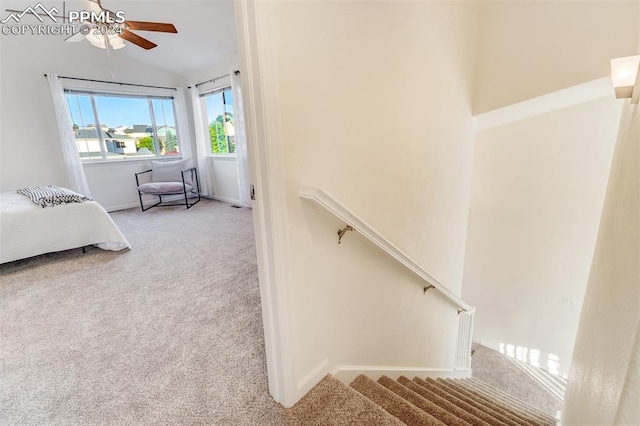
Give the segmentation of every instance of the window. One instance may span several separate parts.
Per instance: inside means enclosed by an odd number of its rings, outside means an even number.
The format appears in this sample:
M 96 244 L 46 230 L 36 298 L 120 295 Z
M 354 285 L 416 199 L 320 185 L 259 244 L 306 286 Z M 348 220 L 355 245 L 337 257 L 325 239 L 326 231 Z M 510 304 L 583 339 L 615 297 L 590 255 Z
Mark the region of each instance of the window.
M 235 154 L 235 124 L 233 114 L 233 96 L 231 87 L 225 88 L 201 95 L 204 99 L 204 104 L 206 109 L 211 146 L 211 154 Z
M 179 144 L 179 136 L 176 129 L 173 99 L 169 97 L 161 97 L 84 92 L 69 90 L 65 91 L 79 153 L 83 160 L 116 160 L 130 158 L 151 157 L 180 155 Z

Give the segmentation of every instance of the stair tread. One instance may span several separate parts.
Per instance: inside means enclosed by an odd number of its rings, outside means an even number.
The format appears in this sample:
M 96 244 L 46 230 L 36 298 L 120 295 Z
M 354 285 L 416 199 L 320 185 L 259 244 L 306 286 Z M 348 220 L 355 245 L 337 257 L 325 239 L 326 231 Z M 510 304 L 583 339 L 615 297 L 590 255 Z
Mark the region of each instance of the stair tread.
M 414 382 L 428 389 L 458 406 L 487 422 L 493 425 L 508 426 L 508 424 L 500 420 L 493 415 L 466 402 L 436 385 L 419 378 L 414 378 Z
M 506 400 L 515 405 L 523 408 L 528 411 L 536 413 L 544 418 L 555 422 L 555 419 L 551 416 L 528 403 L 521 400 L 505 392 L 500 389 L 485 382 L 479 379 L 475 378 L 469 379 L 471 383 L 475 384 L 490 393 L 498 397 Z
M 527 419 L 547 425 L 556 423 L 550 421 L 549 417 L 540 412 L 534 412 L 516 404 L 512 401 L 507 400 L 489 392 L 485 389 L 476 386 L 471 379 L 455 379 L 451 383 L 465 388 L 468 392 L 476 397 L 495 402 L 500 403 L 503 408 L 510 411 L 519 417 Z
M 422 396 L 396 381 L 393 380 L 386 376 L 383 376 L 377 381 L 382 385 L 398 395 L 449 426 L 469 426 L 471 425 L 467 422 L 435 404 Z
M 437 394 L 421 386 L 415 382 L 403 376 L 398 379 L 399 383 L 403 385 L 443 408 L 474 426 L 492 426 L 491 424 L 485 421 L 460 407 L 446 399 L 442 398 Z
M 520 361 L 516 359 L 508 358 L 511 361 L 519 368 L 527 374 L 560 401 L 564 400 L 564 395 L 566 391 L 566 386 L 557 381 L 553 375 L 537 367 L 535 367 L 525 362 Z
M 443 381 L 441 378 L 436 381 L 443 383 L 446 386 L 451 388 L 471 399 L 485 406 L 517 423 L 522 425 L 535 426 L 539 425 L 540 421 L 521 414 L 514 411 L 507 406 L 494 399 L 488 399 L 481 395 L 473 392 L 456 383 L 452 380 Z
M 551 416 L 514 398 L 510 398 L 508 394 L 476 379 L 415 378 L 411 380 L 403 376 L 395 380 L 383 375 L 376 381 L 363 375 L 358 376 L 349 386 L 328 375 L 293 407 L 287 410 L 287 424 L 299 426 L 316 425 L 332 425 L 336 426 L 359 425 L 372 426 L 376 425 L 389 426 L 409 425 L 426 426 L 556 426 L 556 421 Z
M 445 426 L 443 423 L 378 383 L 370 379 L 363 375 L 359 375 L 351 384 L 351 387 L 381 406 L 385 410 L 403 422 L 410 425 L 439 426 Z
M 534 407 L 527 403 L 506 393 L 502 392 L 494 387 L 474 378 L 470 378 L 467 385 L 482 392 L 484 392 L 491 397 L 509 404 L 549 424 L 555 425 L 555 419 L 547 413 Z
M 512 426 L 530 426 L 522 422 L 520 422 L 510 416 L 504 414 L 493 406 L 489 404 L 485 404 L 473 398 L 469 398 L 468 396 L 452 387 L 450 387 L 447 383 L 440 380 L 436 380 L 428 377 L 427 381 L 432 384 L 439 387 L 445 391 L 451 394 L 465 402 L 490 415 L 505 424 Z
M 287 410 L 292 423 L 300 426 L 319 425 L 349 426 L 354 425 L 379 426 L 402 426 L 403 423 L 366 397 L 330 375 L 328 375 L 293 407 Z

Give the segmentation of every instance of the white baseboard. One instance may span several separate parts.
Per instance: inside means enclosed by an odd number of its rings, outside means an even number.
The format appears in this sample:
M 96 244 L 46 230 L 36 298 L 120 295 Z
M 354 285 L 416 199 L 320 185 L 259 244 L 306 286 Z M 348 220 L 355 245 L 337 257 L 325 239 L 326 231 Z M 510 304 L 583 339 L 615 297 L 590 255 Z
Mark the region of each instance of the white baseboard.
M 485 340 L 481 340 L 478 342 L 476 342 L 480 345 L 485 347 L 499 352 L 499 346 L 498 346 L 491 342 Z
M 308 373 L 304 377 L 300 379 L 297 385 L 297 398 L 300 399 L 305 395 L 317 384 L 329 373 L 328 366 L 328 359 L 325 359 L 315 367 Z
M 205 197 L 208 198 L 219 201 L 226 202 L 231 204 L 235 204 L 240 205 L 240 200 L 233 199 L 225 197 L 223 197 L 215 195 L 213 195 Z
M 114 212 L 120 210 L 122 210 L 139 207 L 140 206 L 139 202 L 134 202 L 136 203 L 132 203 L 112 206 L 103 206 L 107 212 Z M 211 199 L 228 203 L 232 204 L 241 205 L 240 200 L 237 200 L 229 198 L 212 195 L 210 196 L 202 196 L 202 198 Z
M 374 366 L 338 366 L 333 370 L 332 375 L 337 379 L 348 385 L 358 376 L 362 374 L 374 380 L 376 380 L 385 375 L 395 380 L 401 376 L 405 376 L 409 378 L 418 377 L 424 378 L 428 377 L 433 378 L 470 378 L 472 374 L 472 369 L 464 370 L 444 369 L 432 368 L 410 367 L 396 367 Z
M 106 212 L 111 212 L 128 209 L 138 207 L 140 207 L 139 201 L 134 203 L 125 204 L 113 206 L 104 207 L 106 208 L 104 209 L 108 211 Z

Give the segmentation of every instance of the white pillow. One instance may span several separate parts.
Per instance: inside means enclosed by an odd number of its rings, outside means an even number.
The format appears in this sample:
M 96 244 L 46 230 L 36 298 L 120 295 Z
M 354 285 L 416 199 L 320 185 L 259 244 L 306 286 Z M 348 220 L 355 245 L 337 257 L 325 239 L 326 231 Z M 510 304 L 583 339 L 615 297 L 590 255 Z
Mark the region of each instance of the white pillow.
M 188 160 L 184 159 L 185 160 L 171 161 L 151 161 L 152 175 L 152 182 L 178 182 L 182 183 L 182 176 L 181 171 L 190 168 Z M 185 183 L 189 185 L 193 185 L 191 176 L 191 172 L 184 173 Z

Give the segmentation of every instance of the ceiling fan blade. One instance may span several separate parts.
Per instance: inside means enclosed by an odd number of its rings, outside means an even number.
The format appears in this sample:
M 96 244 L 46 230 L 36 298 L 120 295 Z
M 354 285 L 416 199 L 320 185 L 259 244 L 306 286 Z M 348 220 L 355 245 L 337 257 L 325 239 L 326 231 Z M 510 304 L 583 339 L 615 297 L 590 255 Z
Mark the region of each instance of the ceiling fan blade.
M 130 21 L 128 20 L 125 22 L 129 29 L 134 30 L 151 31 L 173 33 L 178 33 L 174 25 L 169 23 L 152 22 L 136 21 Z
M 158 45 L 128 30 L 124 29 L 120 37 L 147 50 L 154 48 Z

